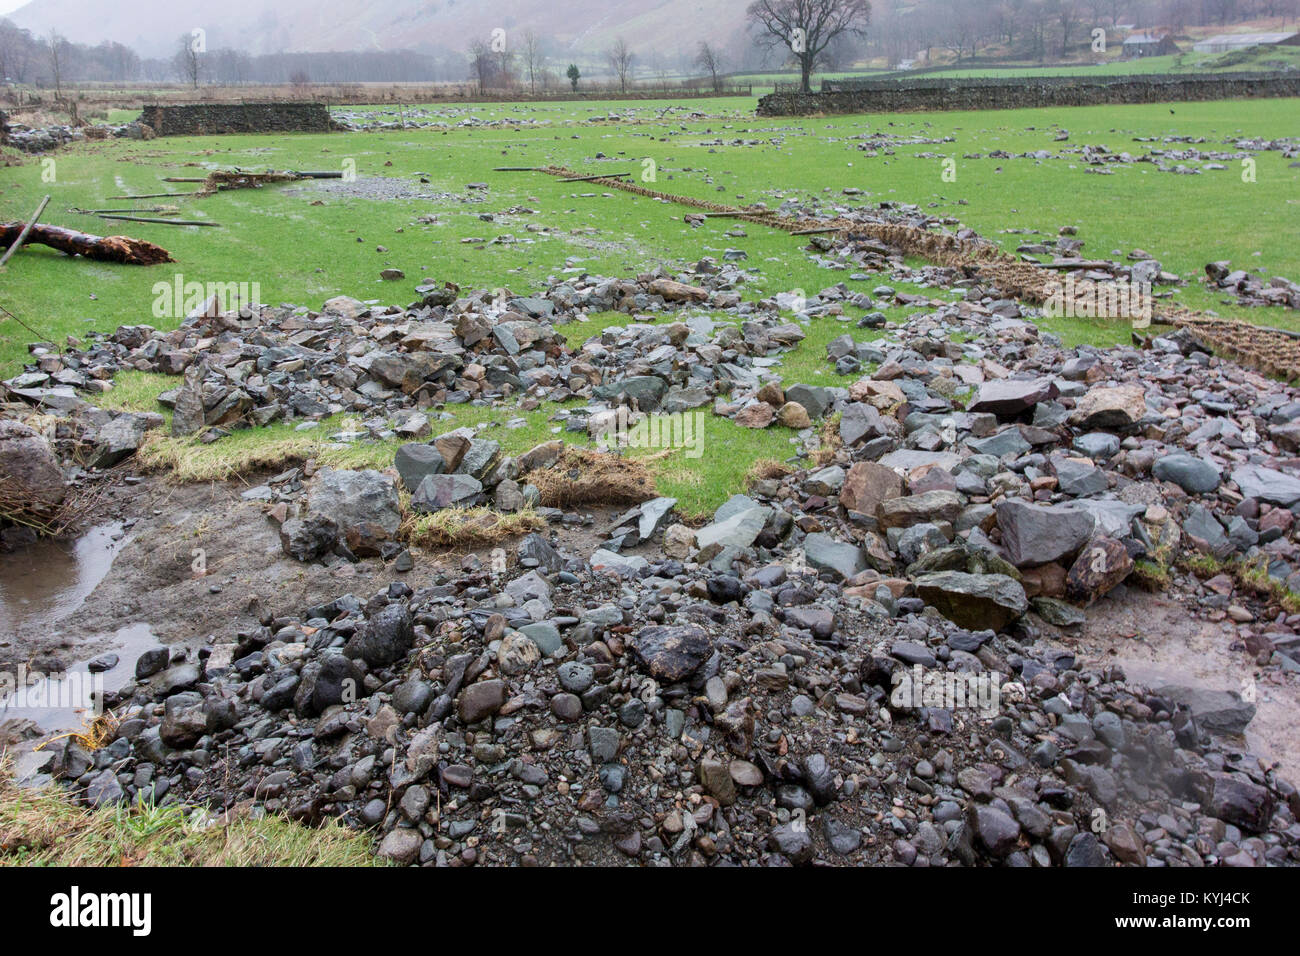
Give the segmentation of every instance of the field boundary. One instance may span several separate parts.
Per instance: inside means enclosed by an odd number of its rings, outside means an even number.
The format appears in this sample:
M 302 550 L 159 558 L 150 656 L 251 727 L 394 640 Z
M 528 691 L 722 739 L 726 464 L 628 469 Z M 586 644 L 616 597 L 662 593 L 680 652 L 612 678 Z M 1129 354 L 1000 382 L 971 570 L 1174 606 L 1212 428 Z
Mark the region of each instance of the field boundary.
M 1038 108 L 1042 107 L 1222 100 L 1226 99 L 1300 96 L 1300 74 L 1289 72 L 1246 72 L 1210 77 L 1174 74 L 1099 76 L 913 78 L 824 81 L 820 93 L 775 92 L 760 98 L 756 113 L 761 116 L 821 114 Z

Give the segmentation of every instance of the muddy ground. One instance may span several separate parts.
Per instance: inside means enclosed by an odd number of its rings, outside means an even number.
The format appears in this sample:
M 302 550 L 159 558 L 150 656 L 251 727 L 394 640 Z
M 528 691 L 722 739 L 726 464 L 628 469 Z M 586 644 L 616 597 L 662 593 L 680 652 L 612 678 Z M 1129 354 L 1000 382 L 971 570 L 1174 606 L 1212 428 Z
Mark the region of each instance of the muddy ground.
M 471 555 L 487 562 L 492 548 L 431 551 L 411 548 L 416 566 L 405 574 L 376 558 L 349 564 L 301 563 L 282 553 L 277 526 L 265 515 L 263 503 L 240 498 L 257 481 L 181 485 L 152 475 L 137 484 L 114 482 L 91 527 L 73 540 L 41 543 L 0 557 L 0 668 L 34 661 L 53 671 L 109 651 L 123 654 L 122 668 L 130 666 L 142 631 L 151 636 L 140 649 L 160 643 L 198 646 L 215 636 L 226 640 L 240 629 L 255 626 L 264 614 L 285 615 L 349 592 L 365 597 L 399 578 L 415 589 L 431 584 L 439 573 L 456 567 Z M 586 512 L 583 525 L 552 527 L 559 546 L 588 555 L 604 540 L 600 533 L 623 508 L 595 509 Z
M 128 679 L 138 653 L 158 643 L 198 646 L 255 625 L 261 616 L 289 614 L 349 592 L 365 597 L 400 579 L 418 590 L 471 555 L 487 562 L 491 548 L 436 552 L 413 549 L 415 567 L 405 574 L 377 559 L 332 566 L 299 563 L 281 551 L 277 527 L 264 513 L 262 503 L 240 498 L 253 481 L 180 485 L 152 475 L 134 484 L 118 479 L 93 527 L 74 541 L 42 544 L 0 557 L 0 668 L 25 663 L 50 671 L 75 667 L 103 653 L 117 653 L 122 660 L 105 678 L 110 688 Z M 1199 684 L 1211 689 L 1255 689 L 1258 712 L 1248 731 L 1247 744 L 1294 779 L 1300 769 L 1300 683 L 1292 676 L 1258 668 L 1241 647 L 1231 623 L 1213 623 L 1188 613 L 1196 597 L 1174 591 L 1158 595 L 1122 586 L 1089 609 L 1087 623 L 1075 633 L 1054 632 L 1054 639 L 1087 662 L 1120 663 L 1131 677 L 1157 686 L 1168 683 Z M 559 547 L 587 556 L 598 547 L 611 520 L 624 509 L 591 509 L 583 525 L 551 528 Z

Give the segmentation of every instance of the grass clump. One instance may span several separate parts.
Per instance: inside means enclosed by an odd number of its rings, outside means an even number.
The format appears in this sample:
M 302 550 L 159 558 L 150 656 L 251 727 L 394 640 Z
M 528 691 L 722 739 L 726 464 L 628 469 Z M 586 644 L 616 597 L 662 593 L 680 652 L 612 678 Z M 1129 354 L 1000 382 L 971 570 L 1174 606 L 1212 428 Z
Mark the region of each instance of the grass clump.
M 485 506 L 468 508 L 446 508 L 433 513 L 422 514 L 406 511 L 398 533 L 401 539 L 412 545 L 427 548 L 471 548 L 494 544 L 507 539 L 546 528 L 546 521 L 530 508 L 511 513 L 503 513 Z
M 529 472 L 522 480 L 539 488 L 541 504 L 547 507 L 568 508 L 599 504 L 635 504 L 646 501 L 656 496 L 654 479 L 644 459 L 625 458 L 617 455 L 569 447 L 554 466 Z
M 375 866 L 379 862 L 371 852 L 369 834 L 349 830 L 335 820 L 314 828 L 272 814 L 259 818 L 245 815 L 213 822 L 203 810 L 191 811 L 180 805 L 158 806 L 144 802 L 92 810 L 77 804 L 65 790 L 53 785 L 37 789 L 18 787 L 7 762 L 0 762 L 0 865 L 9 866 L 343 866 Z

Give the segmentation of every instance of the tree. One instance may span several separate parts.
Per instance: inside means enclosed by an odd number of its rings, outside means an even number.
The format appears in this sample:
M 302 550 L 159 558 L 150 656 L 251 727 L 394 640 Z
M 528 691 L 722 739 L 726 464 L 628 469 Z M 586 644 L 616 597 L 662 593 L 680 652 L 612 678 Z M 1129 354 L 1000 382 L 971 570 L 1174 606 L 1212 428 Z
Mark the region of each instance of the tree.
M 189 81 L 194 89 L 198 89 L 202 68 L 202 62 L 200 56 L 200 45 L 195 38 L 188 34 L 182 34 L 179 40 L 179 48 L 173 60 L 173 64 L 178 73 L 185 79 Z
M 62 72 L 62 48 L 66 42 L 63 37 L 55 31 L 51 31 L 48 41 L 48 52 L 53 84 L 55 88 L 56 100 L 60 100 L 62 96 L 61 90 Z
M 535 32 L 529 31 L 524 33 L 522 54 L 531 92 L 535 94 L 537 76 L 543 72 L 545 58 L 541 48 L 541 43 Z
M 484 93 L 492 77 L 493 67 L 493 54 L 488 43 L 482 40 L 476 40 L 471 43 L 469 51 L 471 78 L 477 82 L 479 92 Z
M 721 53 L 706 41 L 700 41 L 695 60 L 695 64 L 710 76 L 714 92 L 720 92 L 719 73 L 721 69 Z
M 800 67 L 802 92 L 811 92 L 810 77 L 819 57 L 831 42 L 843 34 L 861 37 L 865 34 L 871 11 L 869 0 L 756 0 L 747 9 L 748 20 L 761 30 L 759 42 L 769 46 L 784 46 L 790 49 Z
M 577 65 L 571 63 L 567 69 L 566 74 L 571 84 L 572 89 L 575 93 L 578 87 L 578 83 L 581 75 Z
M 623 38 L 619 37 L 608 51 L 606 55 L 611 68 L 619 80 L 621 93 L 627 91 L 627 82 L 635 55 L 631 52 Z

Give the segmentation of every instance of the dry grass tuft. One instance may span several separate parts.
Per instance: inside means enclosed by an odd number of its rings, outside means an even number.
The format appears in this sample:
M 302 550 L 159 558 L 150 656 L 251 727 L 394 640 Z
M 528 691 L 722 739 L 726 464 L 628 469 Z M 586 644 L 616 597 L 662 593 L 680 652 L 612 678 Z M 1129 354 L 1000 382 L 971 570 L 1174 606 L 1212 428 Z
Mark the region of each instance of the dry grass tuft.
M 541 494 L 541 503 L 546 507 L 569 508 L 601 504 L 635 504 L 649 500 L 657 496 L 652 475 L 646 463 L 659 456 L 630 459 L 611 454 L 571 448 L 566 450 L 558 462 L 550 468 L 532 471 L 521 479 L 536 486 Z
M 747 488 L 752 488 L 758 481 L 778 479 L 782 478 L 793 473 L 795 469 L 790 465 L 775 459 L 763 458 L 755 461 L 746 475 L 745 482 Z
M 471 548 L 494 544 L 505 539 L 544 529 L 546 521 L 530 509 L 512 513 L 503 513 L 484 506 L 470 508 L 448 508 L 429 514 L 406 512 L 398 535 L 409 544 L 421 547 L 458 548 Z

